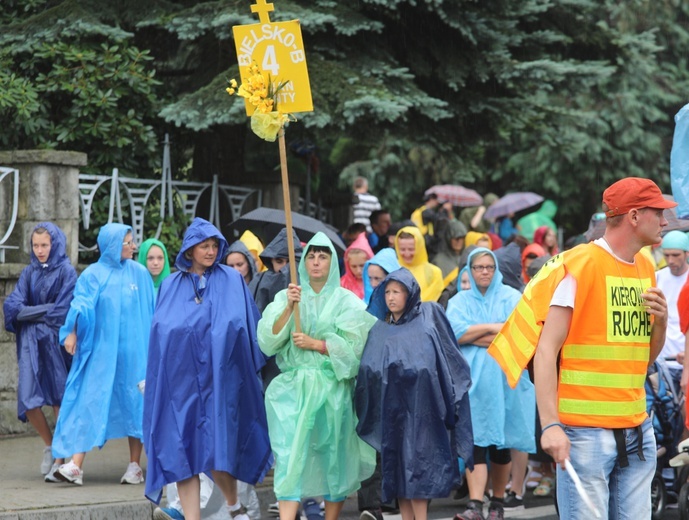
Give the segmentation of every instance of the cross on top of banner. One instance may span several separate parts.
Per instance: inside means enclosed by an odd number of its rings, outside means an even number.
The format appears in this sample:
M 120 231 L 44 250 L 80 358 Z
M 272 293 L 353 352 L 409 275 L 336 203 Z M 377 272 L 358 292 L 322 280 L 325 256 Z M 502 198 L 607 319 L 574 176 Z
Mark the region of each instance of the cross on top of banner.
M 271 23 L 270 17 L 269 13 L 274 11 L 274 3 L 266 3 L 266 0 L 256 0 L 256 4 L 251 5 L 251 9 L 252 13 L 258 13 L 259 17 L 260 23 Z

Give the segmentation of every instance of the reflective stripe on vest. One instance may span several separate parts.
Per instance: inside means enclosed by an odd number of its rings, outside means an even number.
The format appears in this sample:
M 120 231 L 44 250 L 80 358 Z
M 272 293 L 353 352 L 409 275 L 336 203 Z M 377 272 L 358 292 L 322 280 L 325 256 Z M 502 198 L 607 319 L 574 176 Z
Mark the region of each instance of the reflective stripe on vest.
M 617 402 L 567 399 L 561 398 L 559 401 L 559 411 L 563 414 L 579 414 L 589 416 L 628 417 L 646 413 L 646 396 L 631 402 Z

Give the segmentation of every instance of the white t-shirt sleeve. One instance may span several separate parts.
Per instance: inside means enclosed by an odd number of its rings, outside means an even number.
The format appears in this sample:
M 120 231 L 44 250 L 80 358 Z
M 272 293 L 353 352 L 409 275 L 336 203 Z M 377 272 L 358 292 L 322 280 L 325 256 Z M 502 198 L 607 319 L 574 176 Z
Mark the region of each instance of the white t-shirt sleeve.
M 550 306 L 557 306 L 574 308 L 575 297 L 577 289 L 577 281 L 571 274 L 567 274 L 563 280 L 558 285 L 551 299 Z

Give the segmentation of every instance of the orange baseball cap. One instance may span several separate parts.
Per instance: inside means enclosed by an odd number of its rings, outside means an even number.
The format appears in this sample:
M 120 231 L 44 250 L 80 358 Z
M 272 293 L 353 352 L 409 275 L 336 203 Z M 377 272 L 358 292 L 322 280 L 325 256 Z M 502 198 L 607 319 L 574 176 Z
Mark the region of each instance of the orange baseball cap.
M 628 213 L 632 209 L 650 208 L 659 209 L 668 209 L 678 206 L 676 202 L 669 200 L 665 198 L 657 185 L 650 179 L 634 177 L 629 177 L 620 180 L 614 183 L 605 190 L 603 194 L 603 203 L 607 206 L 606 217 L 612 217 Z

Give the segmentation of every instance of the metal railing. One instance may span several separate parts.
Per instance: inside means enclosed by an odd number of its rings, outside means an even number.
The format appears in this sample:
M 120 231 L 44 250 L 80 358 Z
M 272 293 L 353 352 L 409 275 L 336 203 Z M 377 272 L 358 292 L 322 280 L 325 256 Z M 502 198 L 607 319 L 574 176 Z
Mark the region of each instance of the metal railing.
M 0 240 L 0 263 L 5 263 L 5 251 L 8 249 L 17 249 L 17 246 L 10 246 L 5 244 L 12 233 L 16 224 L 18 211 L 19 195 L 19 171 L 16 169 L 5 167 L 0 167 L 0 183 L 5 182 L 6 179 L 13 183 L 12 188 L 12 201 L 11 206 L 9 209 L 10 213 L 9 224 L 5 233 Z
M 144 228 L 147 208 L 154 193 L 160 191 L 161 195 L 159 202 L 161 217 L 174 215 L 176 207 L 180 207 L 183 214 L 190 219 L 198 215 L 198 207 L 201 197 L 210 189 L 210 209 L 207 217 L 216 227 L 221 228 L 220 215 L 220 202 L 222 196 L 229 206 L 233 220 L 238 218 L 242 214 L 244 205 L 250 198 L 255 197 L 257 205 L 261 206 L 262 194 L 259 190 L 235 186 L 219 184 L 217 175 L 213 176 L 213 182 L 172 181 L 163 174 L 163 178 L 157 180 L 121 177 L 116 167 L 110 176 L 79 174 L 79 184 L 82 222 L 84 229 L 88 230 L 91 225 L 93 210 L 93 202 L 103 185 L 110 181 L 110 197 L 107 223 L 116 222 L 125 223 L 124 202 L 129 204 L 129 218 L 134 240 L 140 243 L 144 238 Z M 94 251 L 96 246 L 86 246 L 80 242 L 79 251 Z M 158 239 L 162 229 L 162 218 L 154 235 Z

